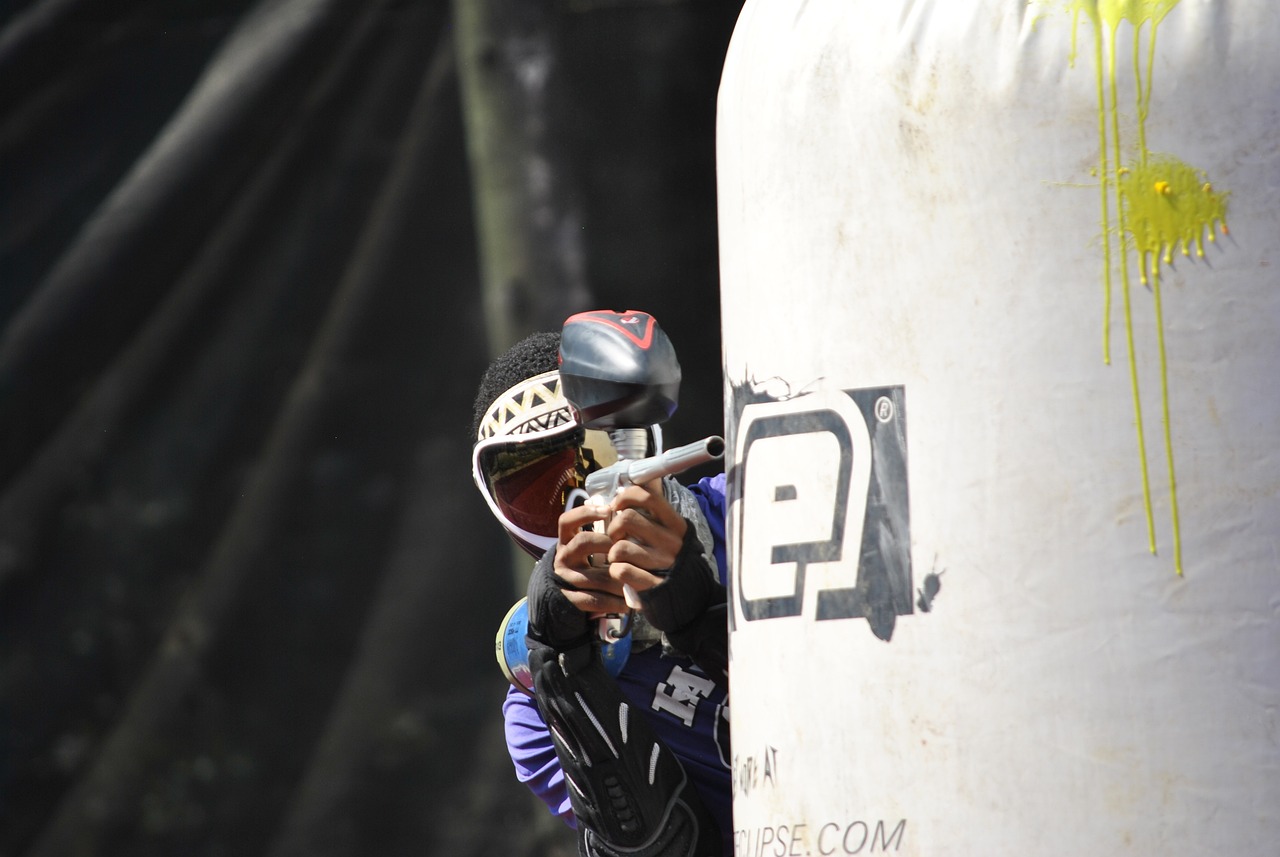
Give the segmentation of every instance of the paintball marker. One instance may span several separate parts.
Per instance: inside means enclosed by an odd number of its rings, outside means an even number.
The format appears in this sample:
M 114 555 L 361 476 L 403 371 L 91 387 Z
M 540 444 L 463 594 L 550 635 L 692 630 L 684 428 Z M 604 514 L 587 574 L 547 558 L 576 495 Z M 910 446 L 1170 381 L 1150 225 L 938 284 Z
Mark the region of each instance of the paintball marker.
M 724 451 L 724 440 L 718 436 L 711 436 L 701 440 L 645 458 L 634 460 L 621 459 L 613 465 L 590 474 L 585 481 L 585 490 L 594 504 L 604 505 L 620 490 L 630 485 L 641 484 L 681 473 L 691 468 L 720 458 Z
M 617 463 L 588 475 L 584 488 L 594 504 L 607 505 L 621 488 L 670 476 L 723 456 L 724 438 L 714 436 L 648 457 L 651 428 L 668 420 L 676 409 L 682 372 L 671 342 L 650 314 L 635 311 L 619 312 L 600 310 L 573 315 L 563 324 L 560 349 L 560 374 L 562 390 L 584 428 L 606 430 L 619 457 Z M 627 634 L 629 618 L 609 613 L 599 618 L 598 634 L 606 644 Z

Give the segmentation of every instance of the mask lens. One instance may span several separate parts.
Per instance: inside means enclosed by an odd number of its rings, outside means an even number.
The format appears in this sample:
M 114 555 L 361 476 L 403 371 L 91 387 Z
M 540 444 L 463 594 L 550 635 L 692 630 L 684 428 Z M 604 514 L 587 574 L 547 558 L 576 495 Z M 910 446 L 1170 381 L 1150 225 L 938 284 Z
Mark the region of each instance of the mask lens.
M 557 521 L 564 509 L 565 498 L 573 486 L 576 458 L 576 433 L 558 438 L 554 444 L 539 442 L 524 445 L 495 448 L 482 459 L 481 466 L 492 497 L 502 514 L 513 524 L 523 530 L 545 537 L 556 537 Z
M 493 446 L 480 452 L 478 464 L 489 494 L 501 513 L 512 524 L 529 533 L 552 539 L 558 537 L 558 519 L 569 503 L 573 491 L 582 487 L 588 474 L 616 462 L 617 457 L 607 432 L 579 429 L 552 438 Z

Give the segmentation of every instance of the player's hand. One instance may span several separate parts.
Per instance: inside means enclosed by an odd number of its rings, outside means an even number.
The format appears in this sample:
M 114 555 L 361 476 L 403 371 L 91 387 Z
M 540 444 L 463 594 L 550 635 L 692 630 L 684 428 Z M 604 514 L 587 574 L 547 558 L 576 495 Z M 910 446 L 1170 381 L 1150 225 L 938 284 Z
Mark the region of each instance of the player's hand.
M 629 486 L 618 493 L 611 504 L 612 514 L 607 525 L 607 536 L 612 543 L 608 551 L 609 575 L 621 588 L 628 587 L 633 594 L 628 606 L 639 608 L 633 595 L 661 584 L 674 564 L 683 544 L 688 523 L 665 499 L 661 479 L 644 485 Z
M 623 613 L 627 610 L 623 595 L 623 583 L 612 578 L 607 560 L 613 545 L 609 534 L 594 531 L 593 526 L 596 522 L 605 520 L 609 514 L 609 508 L 587 504 L 567 511 L 559 519 L 559 542 L 555 550 L 554 571 L 564 595 L 578 610 L 586 614 Z

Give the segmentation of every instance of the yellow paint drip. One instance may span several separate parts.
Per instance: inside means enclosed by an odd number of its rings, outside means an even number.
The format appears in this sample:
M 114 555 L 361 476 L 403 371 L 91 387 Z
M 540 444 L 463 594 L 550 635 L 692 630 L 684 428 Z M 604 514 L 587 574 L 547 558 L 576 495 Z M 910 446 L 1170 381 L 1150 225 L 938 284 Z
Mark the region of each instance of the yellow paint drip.
M 1074 65 L 1077 32 L 1082 14 L 1089 20 L 1094 41 L 1093 57 L 1097 82 L 1101 221 L 1104 240 L 1103 261 L 1104 311 L 1103 360 L 1110 364 L 1110 320 L 1114 273 L 1117 265 L 1122 292 L 1135 420 L 1150 551 L 1156 554 L 1156 540 L 1135 348 L 1129 259 L 1133 256 L 1141 283 L 1151 289 L 1158 341 L 1163 432 L 1168 470 L 1176 574 L 1182 575 L 1181 541 L 1169 406 L 1168 377 L 1160 280 L 1161 266 L 1171 266 L 1175 247 L 1188 257 L 1193 246 L 1197 256 L 1203 256 L 1205 240 L 1215 241 L 1215 227 L 1226 234 L 1226 194 L 1215 190 L 1203 172 L 1169 155 L 1152 155 L 1148 148 L 1145 124 L 1150 112 L 1158 25 L 1181 0 L 1073 0 L 1069 6 L 1073 13 L 1071 61 Z M 1137 121 L 1134 159 L 1125 165 L 1120 133 L 1121 100 L 1117 84 L 1117 40 L 1122 21 L 1128 23 L 1132 33 L 1131 59 L 1135 88 L 1132 104 Z M 1148 36 L 1144 63 L 1141 34 L 1145 26 Z

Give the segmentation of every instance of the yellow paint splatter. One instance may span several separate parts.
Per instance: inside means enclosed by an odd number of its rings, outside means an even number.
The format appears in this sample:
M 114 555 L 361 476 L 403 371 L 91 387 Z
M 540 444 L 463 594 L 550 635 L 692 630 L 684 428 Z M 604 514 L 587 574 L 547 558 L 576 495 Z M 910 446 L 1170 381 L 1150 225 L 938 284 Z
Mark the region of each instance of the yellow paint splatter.
M 1176 574 L 1182 575 L 1181 538 L 1169 408 L 1168 379 L 1160 282 L 1161 266 L 1171 264 L 1175 247 L 1188 257 L 1193 246 L 1197 256 L 1203 256 L 1205 240 L 1215 241 L 1215 228 L 1226 234 L 1226 194 L 1215 190 L 1204 173 L 1169 155 L 1153 155 L 1148 148 L 1145 123 L 1150 112 L 1158 26 L 1181 0 L 1074 0 L 1069 4 L 1073 14 L 1071 60 L 1074 65 L 1081 14 L 1089 20 L 1094 42 L 1093 56 L 1097 82 L 1101 216 L 1104 240 L 1103 277 L 1104 293 L 1103 360 L 1110 364 L 1110 320 L 1114 270 L 1119 269 L 1150 552 L 1156 554 L 1156 540 L 1134 339 L 1130 260 L 1133 256 L 1141 283 L 1151 289 L 1158 341 L 1163 430 L 1168 470 Z M 1121 23 L 1127 21 L 1132 32 L 1131 59 L 1136 90 L 1132 102 L 1137 121 L 1134 159 L 1124 164 L 1120 130 L 1121 100 L 1117 84 L 1117 42 Z M 1148 36 L 1144 62 L 1142 33 L 1145 27 Z
M 1192 246 L 1198 258 L 1204 256 L 1204 242 L 1215 242 L 1215 229 L 1225 229 L 1226 195 L 1214 191 L 1202 173 L 1173 158 L 1153 155 L 1147 162 L 1118 178 L 1118 191 L 1131 239 L 1140 261 L 1140 276 L 1144 285 L 1148 284 L 1148 275 L 1158 276 L 1160 263 L 1171 264 L 1174 250 L 1179 249 L 1184 256 L 1190 256 Z

